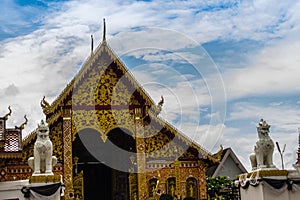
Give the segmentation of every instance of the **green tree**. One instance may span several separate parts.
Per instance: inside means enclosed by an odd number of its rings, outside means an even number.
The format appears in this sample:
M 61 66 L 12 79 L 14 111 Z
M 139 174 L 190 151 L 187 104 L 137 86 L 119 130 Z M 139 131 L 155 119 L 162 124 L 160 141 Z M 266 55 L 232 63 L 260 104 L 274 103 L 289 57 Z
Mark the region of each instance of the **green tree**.
M 233 181 L 224 176 L 219 176 L 214 178 L 208 177 L 206 179 L 206 185 L 207 189 L 208 199 L 215 200 L 225 200 L 226 193 L 229 191 L 233 184 Z

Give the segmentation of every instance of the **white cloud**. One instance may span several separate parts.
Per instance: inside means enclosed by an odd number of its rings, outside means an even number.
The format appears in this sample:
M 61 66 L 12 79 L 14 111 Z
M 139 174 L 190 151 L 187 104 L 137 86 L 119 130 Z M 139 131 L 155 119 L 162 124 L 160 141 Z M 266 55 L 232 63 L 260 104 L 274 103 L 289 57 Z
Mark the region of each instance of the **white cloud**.
M 263 118 L 267 120 L 269 124 L 271 124 L 275 132 L 276 131 L 283 131 L 292 133 L 296 131 L 299 126 L 300 116 L 299 111 L 292 106 L 283 105 L 274 107 L 275 106 L 269 106 L 269 107 L 262 105 L 256 105 L 249 103 L 238 103 L 233 106 L 235 108 L 229 115 L 228 120 L 243 120 L 247 119 L 249 120 L 254 119 L 258 120 L 261 118 Z
M 241 69 L 234 69 L 223 74 L 223 76 L 227 93 L 229 100 L 252 95 L 281 94 L 279 95 L 289 94 L 300 91 L 299 77 L 300 71 L 299 64 L 300 66 L 300 56 L 298 52 L 300 51 L 300 42 L 296 40 L 285 40 L 272 45 L 261 50 L 258 55 L 252 55 L 252 63 L 249 67 Z

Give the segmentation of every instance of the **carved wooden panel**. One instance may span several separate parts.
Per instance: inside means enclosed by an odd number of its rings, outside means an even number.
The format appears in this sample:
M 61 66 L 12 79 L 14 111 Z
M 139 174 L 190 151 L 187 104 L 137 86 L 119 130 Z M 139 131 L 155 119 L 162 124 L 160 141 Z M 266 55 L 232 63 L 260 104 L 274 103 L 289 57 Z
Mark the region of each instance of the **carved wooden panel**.
M 80 200 L 84 200 L 84 182 L 83 171 L 81 171 L 81 172 L 74 176 L 73 182 L 74 194 L 75 200 L 79 199 Z

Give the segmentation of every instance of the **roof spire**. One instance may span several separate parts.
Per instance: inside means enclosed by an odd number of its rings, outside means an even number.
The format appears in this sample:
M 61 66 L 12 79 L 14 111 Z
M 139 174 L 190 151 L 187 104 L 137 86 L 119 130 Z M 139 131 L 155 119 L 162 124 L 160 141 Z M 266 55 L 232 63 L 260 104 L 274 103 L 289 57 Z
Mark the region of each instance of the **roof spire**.
M 91 35 L 91 54 L 93 54 L 93 47 L 94 43 L 93 39 L 93 35 Z
M 103 18 L 103 37 L 102 42 L 105 42 L 106 40 L 106 27 L 105 18 Z

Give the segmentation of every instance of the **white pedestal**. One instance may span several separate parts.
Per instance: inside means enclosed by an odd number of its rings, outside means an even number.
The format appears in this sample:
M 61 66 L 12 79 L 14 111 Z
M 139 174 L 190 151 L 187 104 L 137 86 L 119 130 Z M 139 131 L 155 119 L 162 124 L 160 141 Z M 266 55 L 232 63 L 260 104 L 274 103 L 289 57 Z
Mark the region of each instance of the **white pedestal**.
M 239 176 L 241 200 L 300 200 L 300 177 L 294 176 L 289 176 L 288 171 L 284 170 L 259 170 L 257 171 L 251 172 L 247 174 L 243 174 Z M 283 187 L 277 188 L 268 183 L 271 179 L 271 181 L 277 181 L 283 184 Z M 289 186 L 293 186 L 288 189 L 288 184 L 291 181 L 295 181 Z

